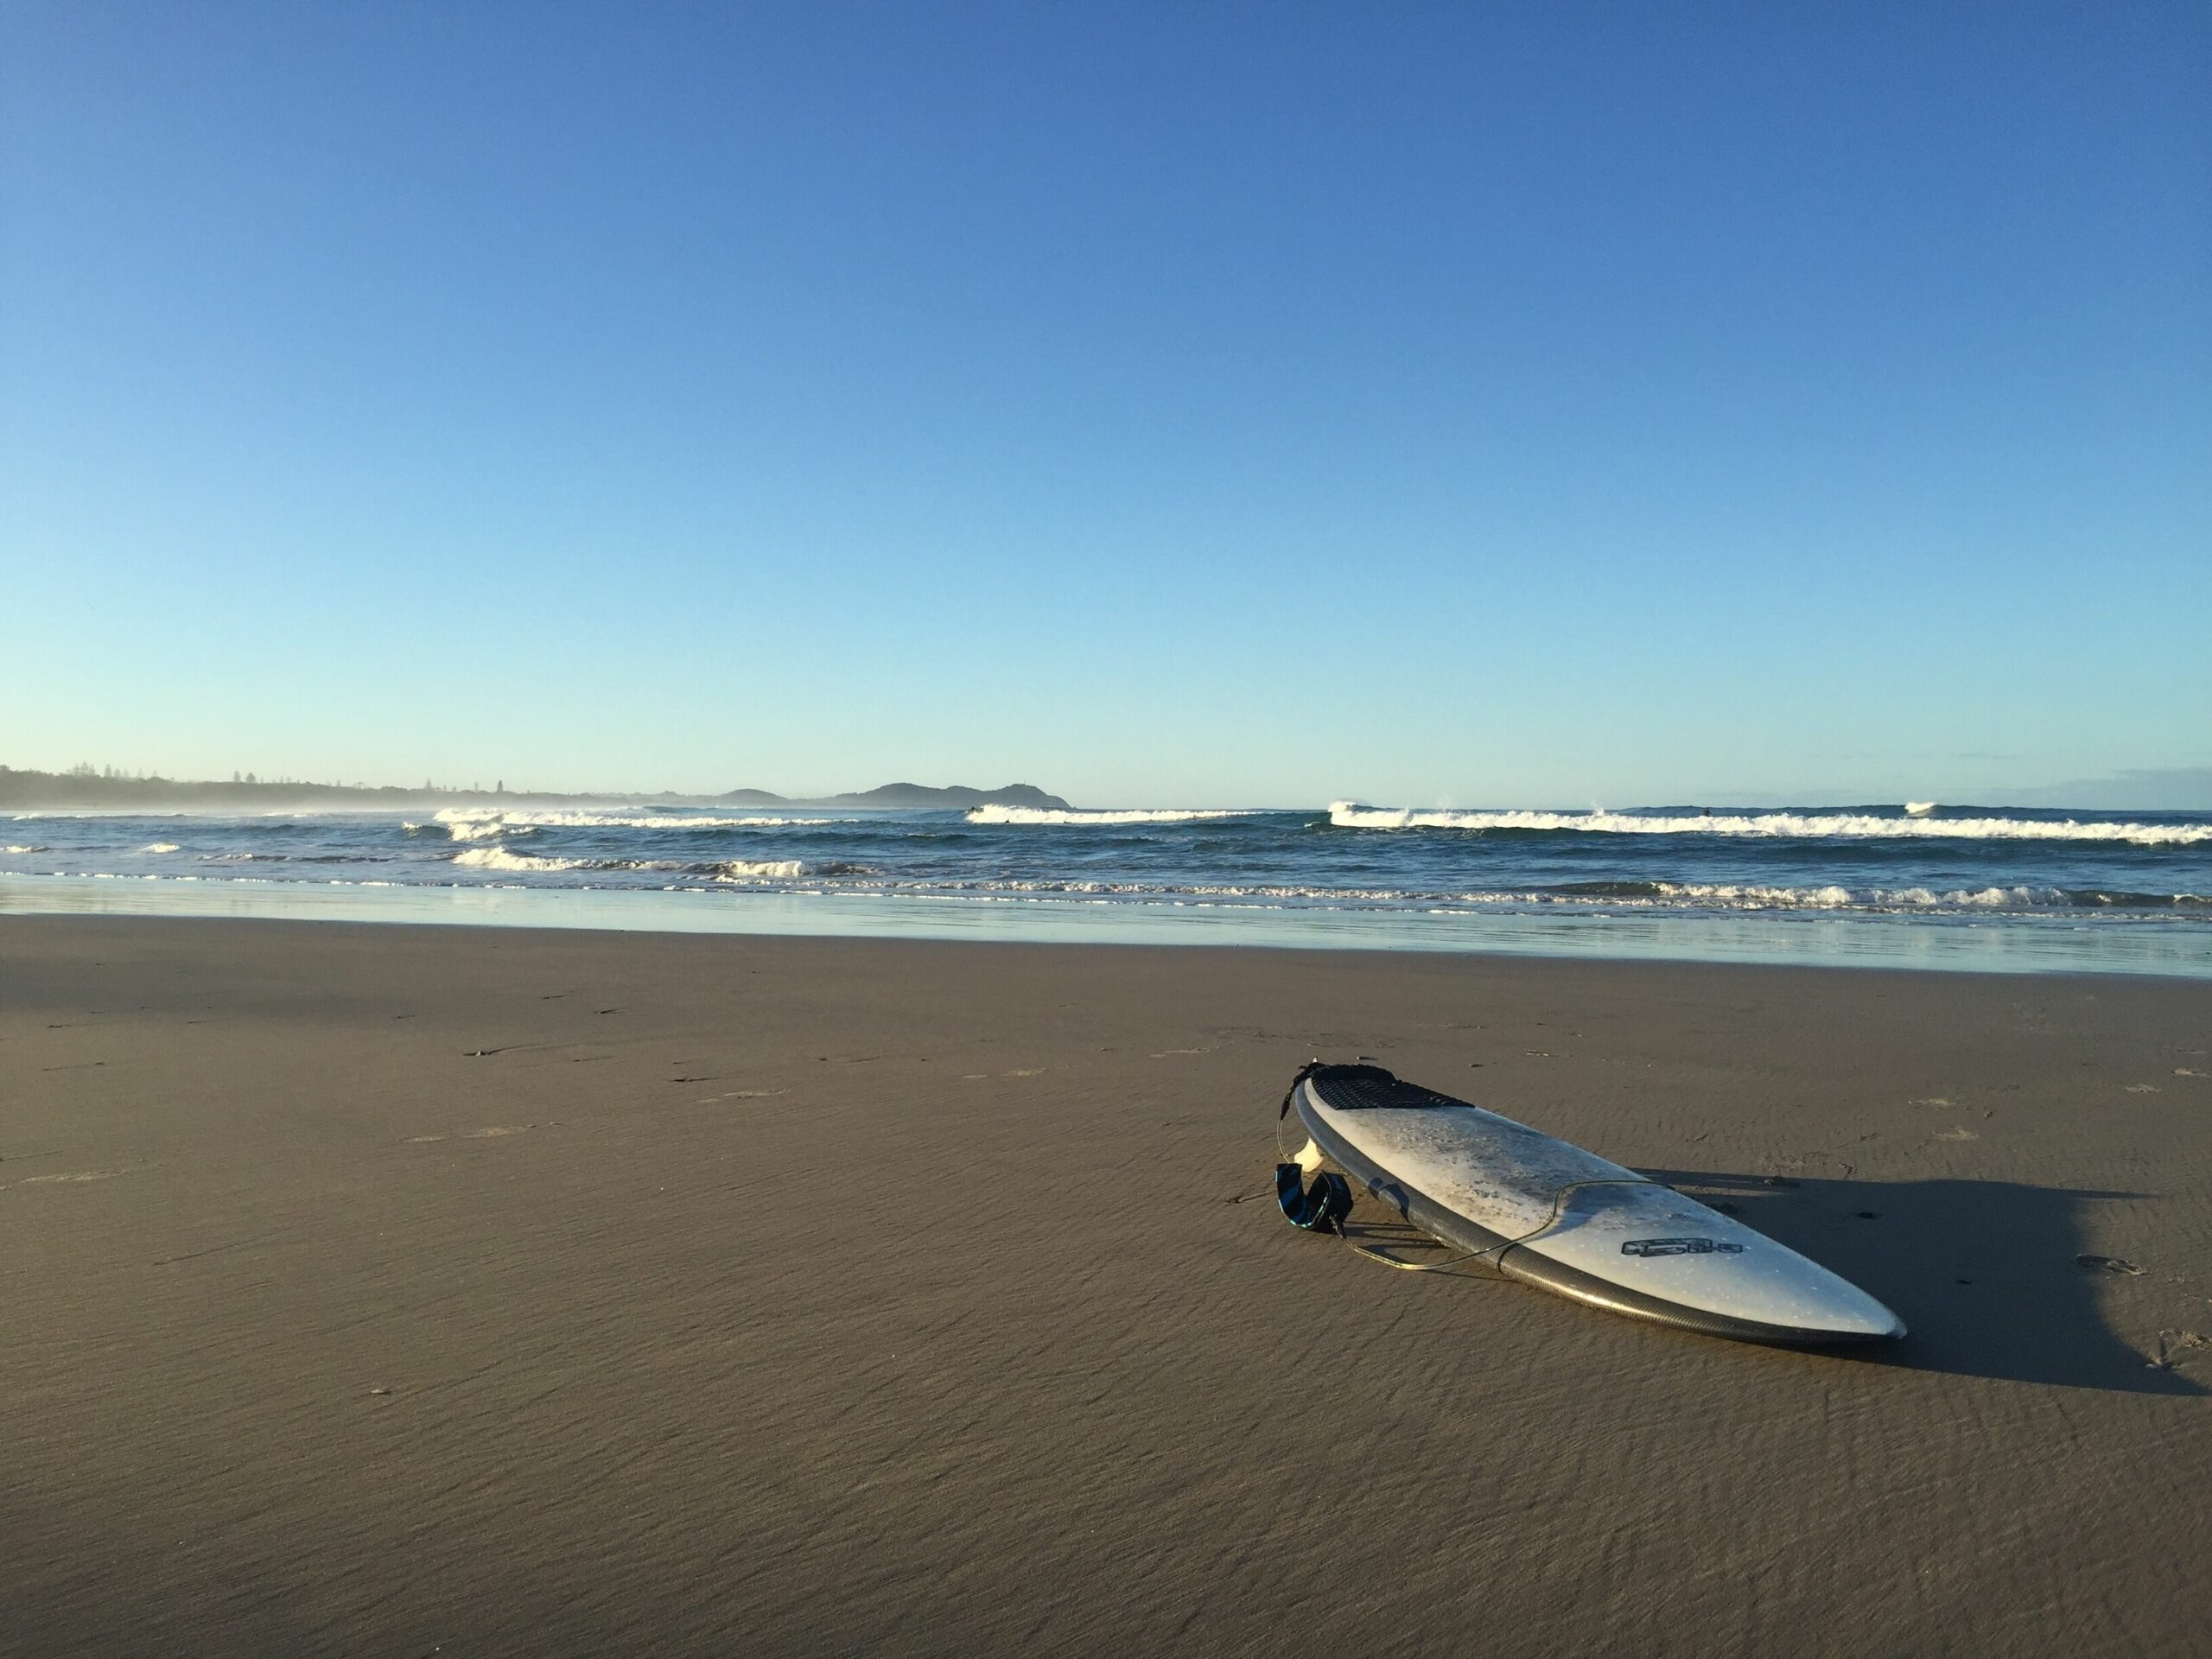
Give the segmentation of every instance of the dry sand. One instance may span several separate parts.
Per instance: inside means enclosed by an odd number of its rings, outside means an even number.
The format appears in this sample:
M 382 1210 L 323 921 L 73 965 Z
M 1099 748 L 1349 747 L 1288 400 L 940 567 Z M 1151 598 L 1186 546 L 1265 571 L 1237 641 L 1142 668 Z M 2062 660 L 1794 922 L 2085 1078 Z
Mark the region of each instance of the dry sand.
M 2212 986 L 2176 981 L 1983 977 L 1444 957 L 18 917 L 0 919 L 0 1644 L 22 1654 L 917 1653 L 2202 1653 L 2212 1609 L 2212 1353 L 2188 1344 L 2212 1319 Z M 1643 1326 L 1495 1281 L 1389 1274 L 1236 1197 L 1267 1183 L 1276 1102 L 1311 1055 L 1381 1061 L 1631 1164 L 1727 1191 L 1743 1216 L 1887 1300 L 1914 1332 L 1885 1362 L 1769 1351 Z

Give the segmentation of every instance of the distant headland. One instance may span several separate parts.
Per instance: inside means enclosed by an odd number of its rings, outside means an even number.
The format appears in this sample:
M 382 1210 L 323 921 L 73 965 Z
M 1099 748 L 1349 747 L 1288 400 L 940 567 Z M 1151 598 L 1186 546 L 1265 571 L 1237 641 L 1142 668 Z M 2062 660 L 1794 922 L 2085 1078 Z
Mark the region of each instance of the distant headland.
M 308 808 L 408 808 L 502 804 L 552 805 L 616 802 L 676 805 L 741 805 L 907 810 L 964 810 L 986 804 L 1068 810 L 1069 802 L 1029 784 L 1015 784 L 988 791 L 964 785 L 933 786 L 902 782 L 822 798 L 793 798 L 749 787 L 716 793 L 511 791 L 499 779 L 491 789 L 440 785 L 374 785 L 235 774 L 228 781 L 176 779 L 84 765 L 60 773 L 0 766 L 0 810 L 155 810 Z

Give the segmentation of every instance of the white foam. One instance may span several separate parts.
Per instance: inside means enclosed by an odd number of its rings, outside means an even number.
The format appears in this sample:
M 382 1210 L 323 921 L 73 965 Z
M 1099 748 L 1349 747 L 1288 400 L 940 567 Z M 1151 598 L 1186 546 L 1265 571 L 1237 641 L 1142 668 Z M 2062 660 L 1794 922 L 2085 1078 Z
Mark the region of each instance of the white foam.
M 1903 818 L 1863 814 L 1721 814 L 1692 817 L 1643 816 L 1594 810 L 1586 814 L 1529 810 L 1473 811 L 1376 809 L 1339 801 L 1331 806 L 1331 823 L 1338 827 L 1379 830 L 1440 829 L 1467 830 L 1508 830 L 1634 835 L 1700 835 L 1803 839 L 1954 838 L 2126 842 L 2144 845 L 2192 845 L 2212 841 L 2212 823 L 2150 824 L 2137 823 L 2024 820 L 1991 817 L 1967 819 Z
M 877 889 L 957 897 L 1010 896 L 1147 903 L 1269 902 L 1279 907 L 1317 906 L 1322 908 L 1434 906 L 1432 913 L 1463 913 L 1467 908 L 1581 912 L 1715 910 L 1727 911 L 1987 912 L 2081 908 L 2098 902 L 2056 888 L 2019 887 L 1937 890 L 1923 887 L 1851 889 L 1834 884 L 1801 887 L 1767 885 L 1656 882 L 1640 889 L 1618 892 L 1532 889 L 1440 891 L 1269 884 L 1157 883 L 1081 880 L 1007 879 L 978 881 L 897 880 L 880 884 Z M 2177 906 L 2198 902 L 2193 895 L 2177 895 L 2171 901 Z
M 588 861 L 537 857 L 512 853 L 500 846 L 472 848 L 456 855 L 452 861 L 457 866 L 513 872 L 558 872 L 582 868 Z
M 139 849 L 142 853 L 159 855 L 177 852 L 180 849 L 176 843 L 163 842 L 153 842 Z
M 1391 889 L 1365 889 L 1266 884 L 1185 884 L 1065 879 L 1002 879 L 965 881 L 919 879 L 877 883 L 882 890 L 956 895 L 1002 893 L 1149 899 L 1192 897 L 1386 902 L 1444 896 Z
M 1007 825 L 1105 825 L 1158 823 L 1162 823 L 1222 819 L 1254 815 L 1254 809 L 1152 809 L 1092 810 L 1033 809 L 988 804 L 970 810 L 965 818 L 970 823 Z
M 511 834 L 518 836 L 535 833 L 534 826 L 525 824 L 510 825 L 499 816 L 494 815 L 480 819 L 460 819 L 440 825 L 451 840 L 462 842 L 500 838 Z
M 29 854 L 46 850 L 43 847 L 31 844 L 11 844 L 0 848 L 0 853 L 13 855 Z
M 1914 802 L 1909 801 L 1904 804 L 1904 809 L 1908 816 L 1917 817 L 1930 815 L 1937 809 L 1938 802 Z
M 1655 884 L 1657 896 L 1664 900 L 1742 908 L 2008 910 L 2070 906 L 2075 901 L 2061 889 L 2018 887 L 1938 891 L 1923 887 L 1853 890 L 1834 885 L 1803 889 L 1753 885 L 1658 883 Z
M 703 862 L 668 860 L 620 860 L 594 863 L 594 868 L 672 873 L 705 875 L 725 880 L 789 879 L 808 873 L 807 867 L 798 860 L 744 861 L 737 860 Z M 857 867 L 830 866 L 830 874 Z

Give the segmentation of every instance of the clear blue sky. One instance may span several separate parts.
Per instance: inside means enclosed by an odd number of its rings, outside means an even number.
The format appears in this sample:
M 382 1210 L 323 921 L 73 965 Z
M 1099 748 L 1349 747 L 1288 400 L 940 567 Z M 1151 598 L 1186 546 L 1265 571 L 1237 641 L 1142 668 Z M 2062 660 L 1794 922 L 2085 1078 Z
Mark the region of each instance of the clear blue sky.
M 1887 799 L 2212 763 L 2212 13 L 2201 4 L 1435 5 L 5 3 L 0 41 L 0 762 L 563 786 L 842 788 L 887 780 L 1038 782 L 1087 802 L 1631 803 L 1764 794 Z

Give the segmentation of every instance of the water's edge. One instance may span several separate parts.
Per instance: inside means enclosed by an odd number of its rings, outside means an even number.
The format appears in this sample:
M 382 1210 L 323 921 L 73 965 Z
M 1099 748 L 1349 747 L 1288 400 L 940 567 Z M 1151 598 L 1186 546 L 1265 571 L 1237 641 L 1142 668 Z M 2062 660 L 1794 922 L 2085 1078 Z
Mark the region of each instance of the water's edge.
M 683 893 L 505 887 L 385 887 L 243 880 L 202 885 L 137 880 L 20 875 L 0 877 L 0 914 L 255 918 L 693 933 L 1265 947 L 1878 968 L 2013 974 L 2126 974 L 2212 979 L 2212 928 L 2147 921 L 2121 928 L 2063 916 L 1980 923 L 1972 918 L 1912 921 L 1843 913 L 1733 916 L 1587 912 L 1427 915 L 1417 919 L 1380 912 L 1245 912 L 1014 898 L 994 901 L 866 893 Z

